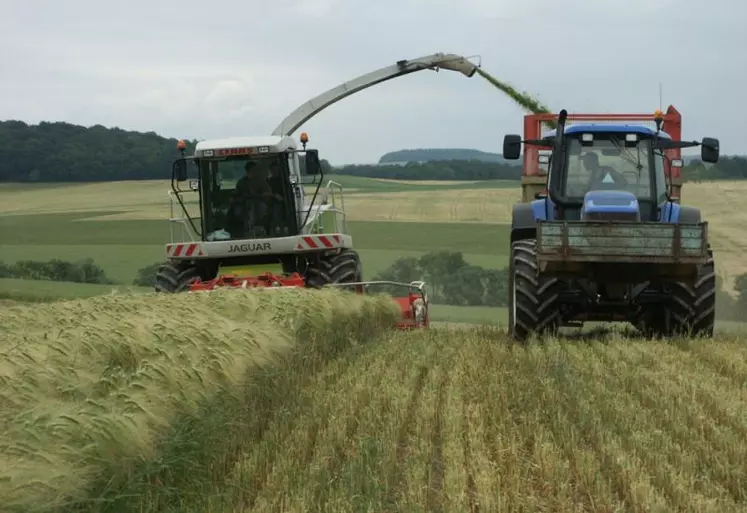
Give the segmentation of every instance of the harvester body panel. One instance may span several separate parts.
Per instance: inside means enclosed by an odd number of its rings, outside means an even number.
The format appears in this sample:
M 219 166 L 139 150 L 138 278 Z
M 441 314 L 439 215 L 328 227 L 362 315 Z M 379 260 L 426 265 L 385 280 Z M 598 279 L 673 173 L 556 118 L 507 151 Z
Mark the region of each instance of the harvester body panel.
M 174 243 L 166 245 L 166 254 L 168 258 L 185 260 L 198 259 L 232 258 L 237 257 L 261 255 L 288 254 L 298 254 L 343 248 L 353 248 L 352 237 L 342 233 L 331 233 L 322 235 L 304 235 L 266 239 L 251 239 L 226 241 Z

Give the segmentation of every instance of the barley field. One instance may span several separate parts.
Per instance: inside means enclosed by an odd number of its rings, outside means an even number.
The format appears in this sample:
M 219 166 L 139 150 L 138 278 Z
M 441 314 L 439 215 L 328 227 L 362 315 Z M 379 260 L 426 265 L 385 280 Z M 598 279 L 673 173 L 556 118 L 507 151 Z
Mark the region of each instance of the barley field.
M 167 295 L 114 295 L 42 305 L 6 306 L 0 311 L 0 383 L 0 423 L 3 433 L 0 456 L 0 509 L 7 511 L 116 511 L 142 501 L 147 505 L 152 491 L 165 492 L 156 483 L 174 483 L 217 465 L 231 466 L 235 444 L 263 419 L 251 407 L 254 400 L 260 408 L 294 383 L 294 373 L 279 370 L 295 366 L 312 372 L 322 360 L 355 343 L 390 329 L 400 312 L 388 297 L 362 297 L 348 292 L 300 290 L 222 291 L 201 294 Z
M 37 306 L 7 306 L 0 312 L 3 390 L 0 417 L 4 432 L 0 471 L 0 503 L 6 511 L 145 512 L 474 511 L 661 511 L 726 512 L 747 510 L 747 416 L 747 347 L 737 336 L 722 334 L 715 340 L 643 341 L 621 331 L 602 331 L 515 346 L 501 330 L 489 326 L 404 333 L 389 329 L 397 314 L 388 298 L 356 296 L 339 291 L 229 291 L 173 296 L 115 295 Z

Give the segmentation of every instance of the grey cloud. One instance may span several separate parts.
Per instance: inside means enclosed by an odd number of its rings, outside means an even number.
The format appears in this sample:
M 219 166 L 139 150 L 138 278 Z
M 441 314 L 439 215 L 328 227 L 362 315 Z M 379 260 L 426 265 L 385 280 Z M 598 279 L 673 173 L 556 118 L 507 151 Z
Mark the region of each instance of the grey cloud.
M 0 119 L 61 120 L 88 125 L 97 123 L 176 136 L 204 138 L 268 133 L 294 107 L 338 83 L 397 61 L 439 51 L 481 55 L 484 69 L 535 95 L 552 108 L 572 111 L 649 111 L 658 107 L 658 83 L 664 82 L 664 104 L 672 103 L 683 113 L 685 137 L 718 136 L 725 152 L 747 152 L 739 131 L 747 108 L 741 100 L 747 85 L 747 37 L 742 27 L 747 19 L 747 3 L 737 0 L 716 0 L 705 4 L 691 0 L 565 1 L 412 0 L 364 2 L 358 0 L 186 1 L 108 3 L 79 0 L 63 4 L 28 0 L 7 3 L 0 25 L 0 45 L 9 50 L 0 54 Z M 326 158 L 335 163 L 375 161 L 382 152 L 405 147 L 473 147 L 498 152 L 503 133 L 521 131 L 523 111 L 479 77 L 468 79 L 456 73 L 424 71 L 368 89 L 331 107 L 303 127 Z

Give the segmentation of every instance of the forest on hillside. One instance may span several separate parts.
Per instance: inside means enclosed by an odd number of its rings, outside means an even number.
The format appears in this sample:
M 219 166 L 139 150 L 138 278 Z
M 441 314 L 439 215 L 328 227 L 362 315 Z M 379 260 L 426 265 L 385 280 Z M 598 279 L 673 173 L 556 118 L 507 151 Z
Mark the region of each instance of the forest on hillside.
M 424 148 L 422 149 L 405 149 L 389 152 L 381 156 L 378 162 L 380 164 L 396 164 L 410 162 L 446 161 L 457 160 L 474 160 L 505 164 L 511 164 L 512 162 L 504 159 L 502 154 L 486 152 L 474 149 L 460 148 Z
M 0 182 L 72 182 L 162 179 L 170 177 L 171 163 L 178 155 L 176 148 L 177 139 L 163 137 L 153 132 L 130 131 L 98 125 L 87 127 L 61 122 L 42 122 L 33 126 L 19 121 L 0 121 Z M 325 172 L 363 177 L 417 180 L 454 180 L 521 179 L 520 162 L 499 162 L 500 155 L 473 150 L 421 149 L 387 153 L 382 159 L 395 164 L 333 166 L 327 161 L 322 162 Z M 723 156 L 718 164 L 706 166 L 697 159 L 690 161 L 684 172 L 685 178 L 708 179 L 747 179 L 747 157 Z M 197 141 L 189 141 L 192 150 Z

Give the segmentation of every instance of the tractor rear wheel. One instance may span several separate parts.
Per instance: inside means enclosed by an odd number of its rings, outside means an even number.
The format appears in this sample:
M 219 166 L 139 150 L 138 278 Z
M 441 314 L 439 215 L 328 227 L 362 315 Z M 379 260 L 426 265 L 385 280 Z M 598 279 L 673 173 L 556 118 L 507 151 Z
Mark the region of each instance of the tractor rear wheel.
M 509 314 L 509 335 L 516 340 L 524 341 L 534 333 L 541 335 L 548 334 L 555 335 L 560 325 L 559 293 L 561 285 L 558 279 L 538 276 L 538 271 L 536 259 L 536 241 L 532 239 L 516 241 L 512 245 L 509 266 L 508 300 Z
M 673 303 L 670 309 L 672 321 L 672 336 L 685 335 L 695 337 L 714 337 L 715 315 L 716 278 L 713 255 L 710 251 L 708 261 L 698 269 L 698 277 L 692 285 L 679 282 L 675 283 L 672 292 Z
M 306 276 L 306 282 L 309 287 L 314 288 L 320 288 L 328 284 L 354 283 L 362 281 L 362 268 L 360 258 L 357 252 L 351 249 L 344 248 L 338 253 L 329 253 L 320 255 L 317 261 L 310 264 L 307 269 Z
M 160 267 L 157 273 L 155 283 L 155 292 L 176 293 L 187 291 L 191 283 L 201 278 L 197 267 L 183 265 L 178 263 L 167 262 Z
M 715 316 L 716 276 L 713 255 L 709 251 L 709 257 L 706 263 L 699 268 L 697 280 L 692 284 L 677 282 L 672 284 L 671 297 L 671 303 L 663 309 L 662 315 L 655 312 L 649 316 L 649 322 L 644 329 L 647 335 L 657 337 L 667 337 L 686 336 L 711 338 L 714 334 Z

